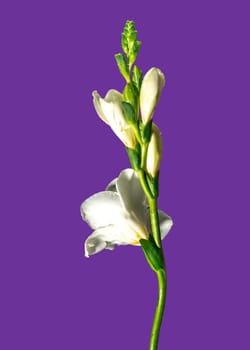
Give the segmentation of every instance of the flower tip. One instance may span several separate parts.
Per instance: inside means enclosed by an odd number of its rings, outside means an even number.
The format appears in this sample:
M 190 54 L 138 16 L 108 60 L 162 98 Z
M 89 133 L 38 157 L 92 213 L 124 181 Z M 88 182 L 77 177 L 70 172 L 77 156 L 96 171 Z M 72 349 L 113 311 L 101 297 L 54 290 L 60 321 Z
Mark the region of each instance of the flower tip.
M 94 99 L 100 95 L 98 93 L 97 90 L 94 90 L 92 93 L 92 95 Z

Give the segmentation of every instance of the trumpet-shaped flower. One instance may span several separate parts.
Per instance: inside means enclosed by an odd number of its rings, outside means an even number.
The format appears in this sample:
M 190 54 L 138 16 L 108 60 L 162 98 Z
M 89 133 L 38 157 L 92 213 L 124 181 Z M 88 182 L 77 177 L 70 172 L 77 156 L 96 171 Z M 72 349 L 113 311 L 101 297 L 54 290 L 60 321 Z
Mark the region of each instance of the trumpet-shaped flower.
M 151 120 L 155 109 L 161 94 L 161 92 L 165 84 L 165 79 L 164 75 L 160 69 L 153 67 L 146 73 L 143 79 L 141 87 L 140 96 L 140 102 L 141 116 L 144 125 Z
M 132 128 L 129 124 L 123 112 L 122 105 L 122 94 L 115 90 L 109 90 L 106 95 L 104 99 L 100 97 L 97 91 L 93 91 L 93 102 L 97 113 L 102 120 L 111 127 L 111 128 L 121 141 L 128 147 L 134 149 L 136 144 L 136 138 Z
M 105 249 L 113 249 L 115 245 L 140 245 L 140 239 L 149 239 L 150 225 L 149 210 L 146 197 L 142 189 L 136 173 L 133 169 L 125 169 L 120 173 L 119 177 L 113 180 L 108 186 L 105 191 L 100 192 L 90 197 L 82 203 L 80 208 L 82 217 L 90 226 L 95 231 L 85 240 L 85 256 L 88 257 Z M 159 216 L 161 236 L 163 238 L 166 236 L 173 224 L 171 218 L 163 212 L 159 210 Z

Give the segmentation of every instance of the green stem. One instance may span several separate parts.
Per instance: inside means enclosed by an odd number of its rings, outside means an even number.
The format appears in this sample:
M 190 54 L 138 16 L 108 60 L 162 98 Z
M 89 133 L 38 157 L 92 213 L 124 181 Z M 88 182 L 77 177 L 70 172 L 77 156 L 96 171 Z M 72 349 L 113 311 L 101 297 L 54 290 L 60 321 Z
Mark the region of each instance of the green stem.
M 136 124 L 132 123 L 133 124 L 130 124 L 135 134 L 136 138 L 140 145 L 142 145 L 142 141 L 139 130 Z
M 150 211 L 150 218 L 151 224 L 152 234 L 157 245 L 161 250 L 162 248 L 161 234 L 160 231 L 159 220 L 157 204 L 157 199 L 155 198 L 148 198 L 149 205 Z
M 148 199 L 149 202 L 152 198 L 152 196 L 151 192 L 149 188 L 146 180 L 144 171 L 141 169 L 139 169 L 136 171 L 138 176 L 143 190 Z
M 148 144 L 142 144 L 141 161 L 141 167 L 143 170 L 146 166 L 147 152 L 148 148 Z
M 155 313 L 152 329 L 150 340 L 150 346 L 149 350 L 158 350 L 158 343 L 161 325 L 166 301 L 167 283 L 166 271 L 162 246 L 160 227 L 159 219 L 157 202 L 157 198 L 154 198 L 150 190 L 145 177 L 145 172 L 140 168 L 137 172 L 141 185 L 147 197 L 150 211 L 150 219 L 151 225 L 152 235 L 156 244 L 160 250 L 162 254 L 163 262 L 163 267 L 156 271 L 157 276 L 158 280 L 158 300 Z
M 150 341 L 150 350 L 157 350 L 158 348 L 158 343 L 160 331 L 160 328 L 163 316 L 166 298 L 167 287 L 166 276 L 166 271 L 162 269 L 161 269 L 157 271 L 158 285 L 159 288 L 158 293 L 158 300 L 153 324 L 152 329 Z
M 163 316 L 166 298 L 167 286 L 167 278 L 166 274 L 165 261 L 164 264 L 164 269 L 157 270 L 158 286 L 158 300 L 153 324 L 152 329 L 150 341 L 150 350 L 157 350 L 161 324 Z M 150 210 L 150 217 L 152 233 L 156 244 L 160 249 L 162 253 L 163 259 L 164 261 L 164 254 L 162 249 L 162 245 L 160 229 L 158 212 L 157 199 L 155 198 L 148 198 Z

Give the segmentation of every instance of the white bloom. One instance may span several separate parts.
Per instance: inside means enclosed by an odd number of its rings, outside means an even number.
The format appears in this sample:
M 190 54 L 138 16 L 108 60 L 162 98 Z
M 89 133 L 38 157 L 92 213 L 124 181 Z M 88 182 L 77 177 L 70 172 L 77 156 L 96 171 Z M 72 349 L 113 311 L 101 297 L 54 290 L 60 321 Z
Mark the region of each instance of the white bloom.
M 149 174 L 154 177 L 156 176 L 159 169 L 159 167 L 162 155 L 162 141 L 161 134 L 157 126 L 153 122 L 152 127 L 152 132 L 150 140 L 148 147 L 146 163 L 146 169 Z
M 125 169 L 120 173 L 119 177 L 112 181 L 108 186 L 105 191 L 95 194 L 83 202 L 81 206 L 81 214 L 83 218 L 91 227 L 94 231 L 85 242 L 85 256 L 88 257 L 99 252 L 104 249 L 113 249 L 115 245 L 140 245 L 140 239 L 149 239 L 150 224 L 148 204 L 146 197 L 142 189 L 136 173 L 133 169 Z M 164 238 L 172 226 L 172 222 L 171 218 L 161 211 L 159 211 L 160 228 L 161 232 L 161 237 Z
M 165 84 L 165 79 L 164 75 L 160 69 L 156 68 L 151 68 L 145 75 L 142 82 L 140 94 L 140 103 L 141 115 L 143 123 L 145 124 L 151 120 L 155 109 L 161 94 L 161 92 Z
M 97 113 L 102 120 L 111 127 L 111 128 L 121 141 L 128 147 L 134 149 L 136 143 L 136 139 L 132 127 L 128 123 L 124 115 L 122 107 L 122 94 L 115 90 L 109 90 L 106 95 L 104 99 L 100 97 L 97 91 L 93 91 L 93 102 Z

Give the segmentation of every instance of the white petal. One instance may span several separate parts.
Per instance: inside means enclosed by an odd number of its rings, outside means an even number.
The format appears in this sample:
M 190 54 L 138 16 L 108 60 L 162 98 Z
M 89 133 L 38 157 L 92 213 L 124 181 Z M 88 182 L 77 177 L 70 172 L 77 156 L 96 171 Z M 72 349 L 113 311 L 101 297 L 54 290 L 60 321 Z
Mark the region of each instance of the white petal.
M 105 99 L 111 106 L 112 104 L 112 114 L 107 112 L 106 115 L 107 118 L 110 126 L 119 139 L 128 147 L 130 148 L 134 148 L 136 143 L 136 139 L 132 128 L 128 123 L 124 115 L 122 107 L 122 95 L 118 92 L 115 90 L 110 90 L 106 96 Z
M 97 113 L 102 120 L 111 127 L 111 128 L 117 136 L 126 146 L 130 148 L 134 148 L 136 143 L 136 139 L 133 130 L 129 124 L 128 124 L 123 112 L 122 105 L 122 94 L 114 89 L 113 90 L 109 90 L 104 99 L 100 97 L 97 91 L 92 92 L 94 97 L 93 102 Z
M 117 103 L 121 104 L 122 100 L 122 94 L 118 91 L 114 89 L 112 89 L 108 91 L 105 97 L 105 101 L 108 102 Z
M 155 109 L 161 93 L 163 87 L 165 83 L 165 78 L 163 74 L 160 69 L 153 67 L 146 73 L 143 79 L 140 94 L 140 102 L 141 114 L 144 125 L 152 118 L 153 113 Z
M 108 191 L 104 191 L 93 195 L 86 200 L 82 203 L 80 208 L 82 217 L 94 230 L 105 226 L 119 224 L 124 215 L 124 211 L 121 202 L 120 197 L 117 192 Z
M 114 132 L 117 136 L 123 143 L 126 147 L 133 149 L 135 148 L 136 144 L 136 138 L 133 130 L 131 127 L 122 129 L 122 130 L 116 127 L 112 128 Z
M 105 110 L 105 107 L 104 102 L 105 102 L 100 96 L 97 91 L 95 91 L 91 94 L 93 95 L 93 100 L 94 106 L 99 117 L 107 124 L 109 124 L 108 120 L 106 116 L 106 113 L 110 114 L 111 112 L 112 114 L 112 105 L 107 105 Z
M 100 97 L 100 96 L 97 91 L 94 91 L 93 94 L 94 99 L 93 100 L 96 111 L 99 116 L 103 121 L 111 126 L 118 123 L 124 125 L 125 119 L 123 115 L 121 101 L 122 103 L 122 96 L 118 91 L 114 90 L 109 90 L 106 95 L 104 99 Z
M 119 178 L 116 178 L 110 182 L 107 186 L 105 190 L 106 191 L 112 191 L 117 192 L 117 186 L 116 188 L 117 179 Z
M 137 175 L 133 169 L 124 169 L 120 174 L 117 181 L 117 190 L 121 198 L 122 203 L 127 212 L 140 222 L 142 225 L 146 226 L 147 218 L 148 214 L 147 207 L 147 200 L 145 195 L 141 186 Z
M 160 209 L 158 212 L 159 216 L 160 228 L 161 233 L 161 237 L 162 239 L 165 238 L 168 233 L 173 225 L 173 221 L 172 221 L 171 217 L 170 217 L 162 211 Z
M 124 241 L 122 232 L 121 232 L 119 228 L 115 226 L 106 226 L 108 227 L 101 228 L 95 231 L 89 236 L 85 242 L 85 256 L 88 257 L 97 253 L 103 250 L 103 249 L 107 249 L 111 250 L 114 249 L 114 244 L 121 245 L 125 245 L 129 243 L 125 241 Z
M 106 248 L 106 242 L 101 239 L 97 237 L 96 238 L 91 235 L 85 242 L 84 249 L 85 247 L 85 257 L 88 257 L 97 253 L 101 251 Z

